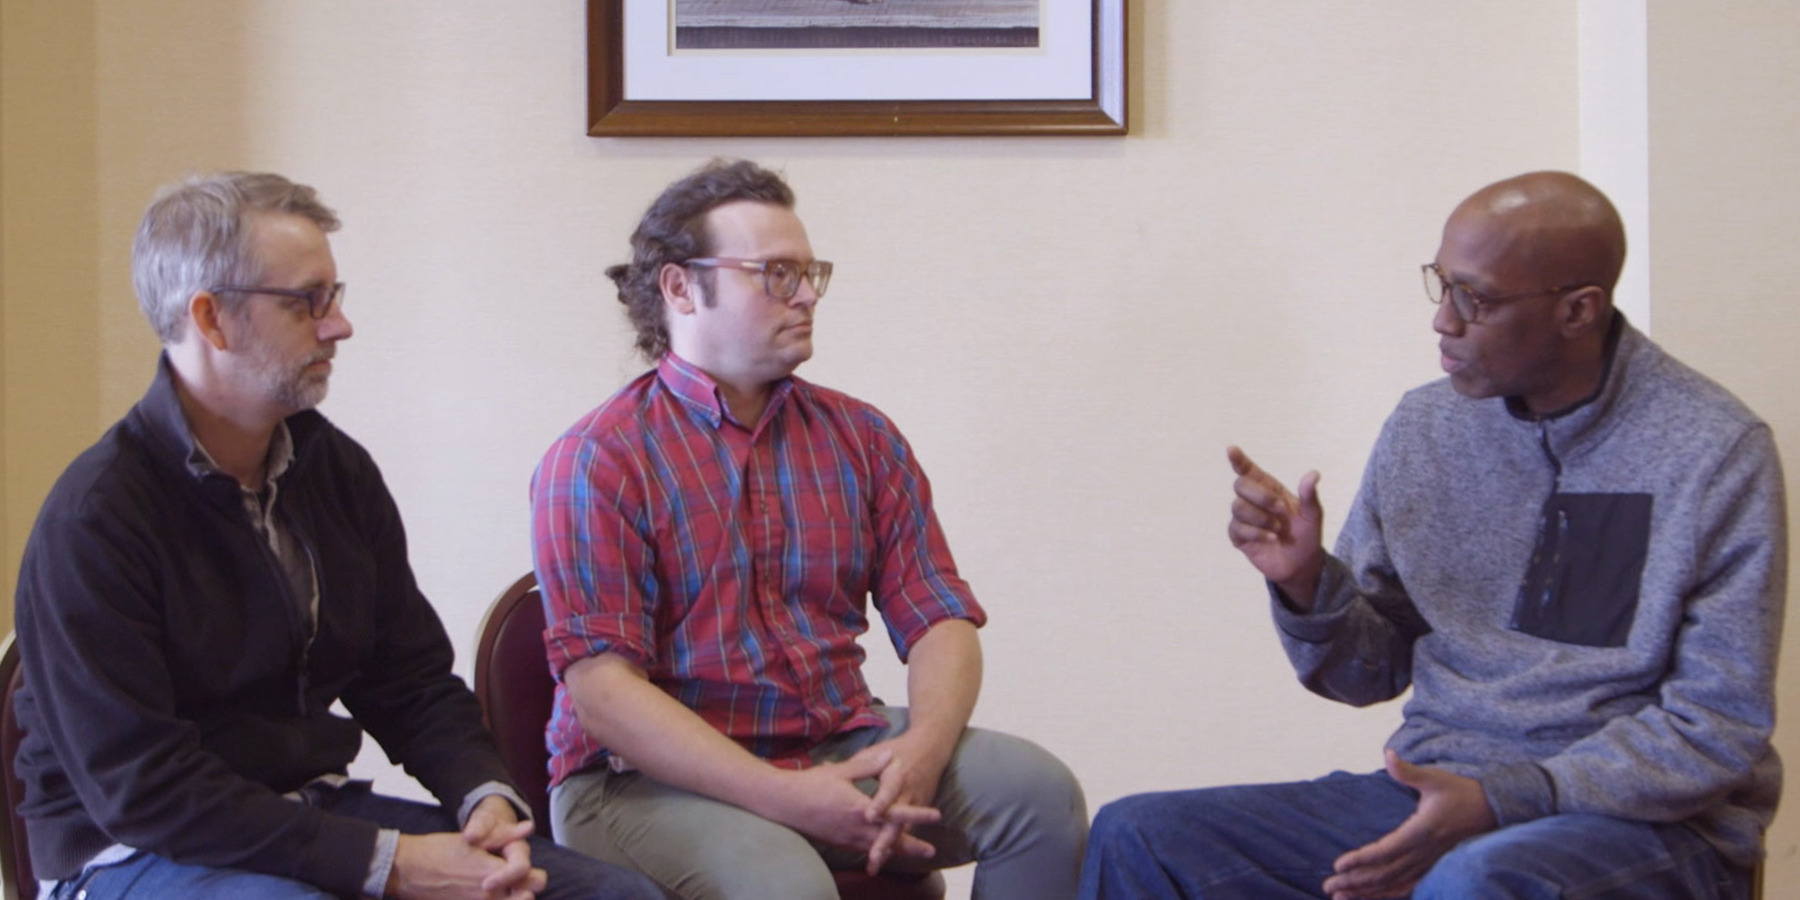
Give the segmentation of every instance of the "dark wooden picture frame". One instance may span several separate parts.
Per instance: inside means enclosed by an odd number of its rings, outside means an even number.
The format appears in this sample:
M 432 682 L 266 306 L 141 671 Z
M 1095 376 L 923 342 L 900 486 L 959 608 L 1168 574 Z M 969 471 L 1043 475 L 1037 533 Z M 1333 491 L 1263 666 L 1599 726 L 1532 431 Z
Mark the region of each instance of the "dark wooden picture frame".
M 793 100 L 789 101 L 629 100 L 624 97 L 625 52 L 623 18 L 625 0 L 588 0 L 589 136 L 823 136 L 870 135 L 1122 135 L 1126 133 L 1126 0 L 1093 0 L 1092 90 L 1088 98 L 1065 100 L 1004 99 L 990 100 Z M 663 0 L 628 0 L 632 2 L 667 2 Z

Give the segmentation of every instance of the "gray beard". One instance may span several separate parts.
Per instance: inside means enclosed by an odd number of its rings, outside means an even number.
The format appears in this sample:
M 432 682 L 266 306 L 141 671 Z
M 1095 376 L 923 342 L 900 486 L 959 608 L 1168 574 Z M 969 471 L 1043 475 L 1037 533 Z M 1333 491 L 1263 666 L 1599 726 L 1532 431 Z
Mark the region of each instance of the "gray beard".
M 320 357 L 310 357 L 285 371 L 275 361 L 264 358 L 258 358 L 259 377 L 265 396 L 292 413 L 314 408 L 326 397 L 329 387 L 329 376 L 307 376 L 303 370 Z

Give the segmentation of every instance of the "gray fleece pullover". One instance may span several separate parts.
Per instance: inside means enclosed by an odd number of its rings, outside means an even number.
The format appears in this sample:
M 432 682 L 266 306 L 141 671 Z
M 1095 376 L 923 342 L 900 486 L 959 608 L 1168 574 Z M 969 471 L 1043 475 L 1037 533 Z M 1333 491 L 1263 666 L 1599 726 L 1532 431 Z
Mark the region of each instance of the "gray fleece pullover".
M 1410 763 L 1438 766 L 1479 780 L 1502 827 L 1554 814 L 1591 813 L 1654 822 L 1686 822 L 1737 866 L 1755 864 L 1780 794 L 1781 764 L 1769 742 L 1774 720 L 1774 679 L 1785 598 L 1786 554 L 1784 488 L 1771 430 L 1726 390 L 1666 354 L 1620 318 L 1606 380 L 1593 398 L 1555 417 L 1533 418 L 1513 400 L 1463 398 L 1443 379 L 1409 392 L 1385 424 L 1309 615 L 1297 615 L 1275 591 L 1274 614 L 1284 645 L 1303 683 L 1321 695 L 1360 706 L 1414 690 L 1389 746 Z

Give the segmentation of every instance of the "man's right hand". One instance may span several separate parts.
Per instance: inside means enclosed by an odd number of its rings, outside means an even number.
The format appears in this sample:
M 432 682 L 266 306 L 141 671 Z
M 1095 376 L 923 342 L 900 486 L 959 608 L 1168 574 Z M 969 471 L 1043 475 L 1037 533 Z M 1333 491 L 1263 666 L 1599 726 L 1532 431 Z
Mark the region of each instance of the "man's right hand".
M 477 900 L 530 900 L 546 886 L 546 876 L 543 870 L 530 867 L 528 860 L 515 856 L 504 858 L 470 844 L 460 833 L 448 832 L 420 835 L 401 834 L 385 895 L 403 900 L 442 898 Z M 496 889 L 485 889 L 483 883 L 499 885 Z
M 1317 495 L 1318 472 L 1310 471 L 1301 478 L 1298 496 L 1255 464 L 1239 447 L 1228 447 L 1228 458 L 1236 475 L 1229 539 L 1269 581 L 1278 586 L 1298 610 L 1310 610 L 1325 557 L 1321 542 L 1322 511 Z
M 910 826 L 936 823 L 941 818 L 938 809 L 895 802 L 882 813 L 875 813 L 874 801 L 854 785 L 855 780 L 879 777 L 892 761 L 892 752 L 883 747 L 873 752 L 865 751 L 841 762 L 827 763 L 784 774 L 785 787 L 768 817 L 815 839 L 860 852 L 869 852 L 887 824 Z M 903 829 L 887 854 L 888 858 L 906 857 L 929 858 L 935 854 L 935 847 Z

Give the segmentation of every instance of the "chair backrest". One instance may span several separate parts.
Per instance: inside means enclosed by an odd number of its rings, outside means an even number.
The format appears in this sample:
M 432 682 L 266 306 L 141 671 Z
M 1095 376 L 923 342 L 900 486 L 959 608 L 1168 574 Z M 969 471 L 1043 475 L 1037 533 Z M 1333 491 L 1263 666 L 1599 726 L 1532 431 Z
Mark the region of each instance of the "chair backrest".
M 23 680 L 15 634 L 9 634 L 0 648 L 0 797 L 6 804 L 6 815 L 0 818 L 0 875 L 6 900 L 33 900 L 37 895 L 37 886 L 31 867 L 24 819 L 18 813 L 24 798 L 24 787 L 14 774 L 15 757 L 23 736 L 14 709 L 14 698 Z
M 541 835 L 550 836 L 546 730 L 552 711 L 555 684 L 548 667 L 543 639 L 545 619 L 534 573 L 527 573 L 499 595 L 490 607 L 482 624 L 475 660 L 475 690 L 483 710 L 484 723 L 494 735 L 512 778 L 531 806 Z

